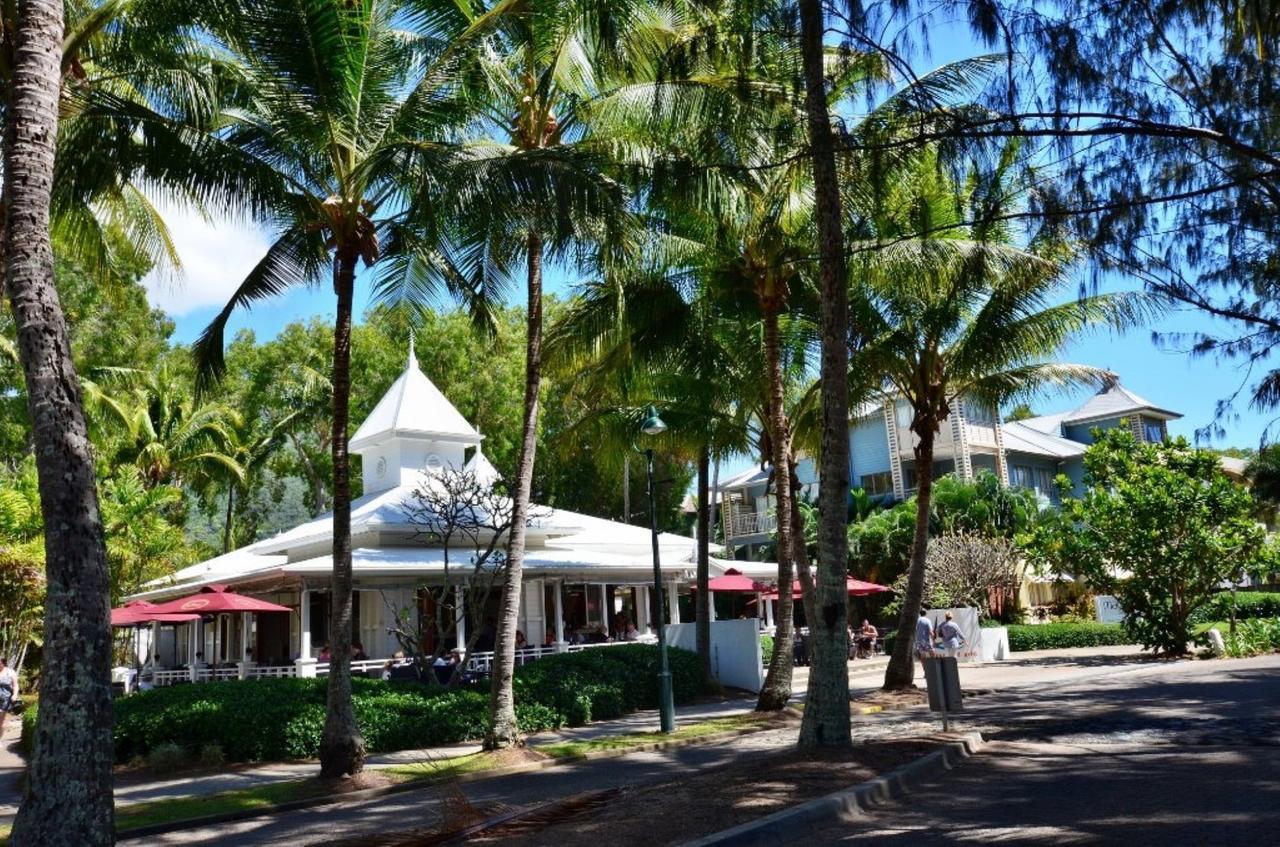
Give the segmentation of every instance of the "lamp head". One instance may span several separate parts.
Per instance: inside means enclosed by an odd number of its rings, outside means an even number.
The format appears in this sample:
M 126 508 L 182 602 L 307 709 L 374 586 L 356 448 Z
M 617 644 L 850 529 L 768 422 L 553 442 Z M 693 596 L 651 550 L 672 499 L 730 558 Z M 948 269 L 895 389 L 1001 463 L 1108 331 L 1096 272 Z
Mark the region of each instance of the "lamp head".
M 664 421 L 659 417 L 657 410 L 651 403 L 645 410 L 645 417 L 641 425 L 641 430 L 645 435 L 655 436 L 664 433 L 668 428 Z

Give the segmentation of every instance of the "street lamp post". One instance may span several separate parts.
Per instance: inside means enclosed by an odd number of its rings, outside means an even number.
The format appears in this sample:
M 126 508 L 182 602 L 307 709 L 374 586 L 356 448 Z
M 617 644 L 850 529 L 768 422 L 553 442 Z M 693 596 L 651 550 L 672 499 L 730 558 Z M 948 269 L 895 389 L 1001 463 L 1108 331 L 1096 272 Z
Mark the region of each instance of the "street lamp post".
M 664 619 L 665 606 L 660 566 L 659 543 L 654 476 L 654 456 L 652 448 L 646 448 L 648 490 L 651 532 L 655 606 L 655 616 L 660 660 L 659 681 L 659 703 L 661 732 L 666 733 L 674 732 L 675 727 L 674 702 L 671 675 L 669 668 Z M 651 405 L 646 409 L 646 416 L 640 428 L 645 435 L 655 436 L 667 431 L 667 425 L 660 418 L 655 407 Z

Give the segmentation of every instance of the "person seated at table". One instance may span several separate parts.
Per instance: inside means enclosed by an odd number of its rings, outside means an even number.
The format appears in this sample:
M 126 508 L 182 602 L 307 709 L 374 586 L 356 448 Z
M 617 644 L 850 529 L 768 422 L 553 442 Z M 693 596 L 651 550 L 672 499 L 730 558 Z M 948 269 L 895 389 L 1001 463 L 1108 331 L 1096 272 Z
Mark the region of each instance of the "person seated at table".
M 859 649 L 865 656 L 870 657 L 874 652 L 875 645 L 878 638 L 878 632 L 875 626 L 870 623 L 868 619 L 864 619 L 858 634 L 858 641 Z
M 364 661 L 368 659 L 368 657 L 360 641 L 353 641 L 351 645 L 351 661 Z
M 456 648 L 448 653 L 440 656 L 433 662 L 433 671 L 438 682 L 442 685 L 448 685 L 461 663 L 461 651 Z
M 330 662 L 332 655 L 330 646 L 328 642 L 325 642 L 320 651 L 317 657 L 317 662 Z
M 623 641 L 637 641 L 640 637 L 640 633 L 635 624 L 627 620 L 627 622 L 621 636 Z
M 548 629 L 545 635 L 543 647 L 552 647 L 556 642 L 556 638 L 554 630 Z
M 515 647 L 517 651 L 528 648 L 527 639 L 523 632 L 517 628 L 515 638 Z

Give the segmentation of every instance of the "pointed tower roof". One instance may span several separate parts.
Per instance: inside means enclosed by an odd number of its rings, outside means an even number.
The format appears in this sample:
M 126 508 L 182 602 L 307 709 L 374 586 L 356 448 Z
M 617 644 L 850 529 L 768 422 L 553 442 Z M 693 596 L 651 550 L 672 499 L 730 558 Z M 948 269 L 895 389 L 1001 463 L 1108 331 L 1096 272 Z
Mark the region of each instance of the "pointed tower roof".
M 384 395 L 350 440 L 349 448 L 354 451 L 381 443 L 393 438 L 408 438 L 452 442 L 471 445 L 480 443 L 483 437 L 450 402 L 419 368 L 411 335 L 406 368 Z
M 1119 376 L 1109 372 L 1102 386 L 1097 393 L 1082 405 L 1062 418 L 1062 423 L 1066 425 L 1083 423 L 1120 417 L 1136 412 L 1144 412 L 1153 417 L 1168 419 L 1181 418 L 1180 414 L 1159 407 L 1120 385 Z

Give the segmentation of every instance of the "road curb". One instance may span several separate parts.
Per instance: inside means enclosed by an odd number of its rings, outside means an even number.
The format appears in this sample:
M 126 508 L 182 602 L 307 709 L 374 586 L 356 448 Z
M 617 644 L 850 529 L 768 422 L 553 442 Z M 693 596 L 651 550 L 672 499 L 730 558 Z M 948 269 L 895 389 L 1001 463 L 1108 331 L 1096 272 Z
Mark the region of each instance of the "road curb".
M 635 753 L 659 751 L 703 744 L 710 744 L 777 728 L 771 725 L 736 729 L 691 738 L 649 742 L 611 750 L 603 750 L 448 776 L 419 778 L 388 786 L 301 799 L 221 814 L 189 818 L 122 830 L 116 833 L 116 841 L 132 840 L 189 829 L 233 822 L 315 807 L 365 801 L 406 792 L 424 790 L 447 783 L 467 783 L 539 771 L 601 759 L 615 758 Z
M 718 833 L 685 843 L 682 847 L 700 847 L 789 843 L 807 831 L 842 821 L 852 821 L 883 805 L 903 798 L 917 785 L 940 770 L 951 770 L 981 750 L 984 743 L 981 733 L 973 732 L 947 744 L 940 749 L 899 767 L 888 773 L 851 787 Z

